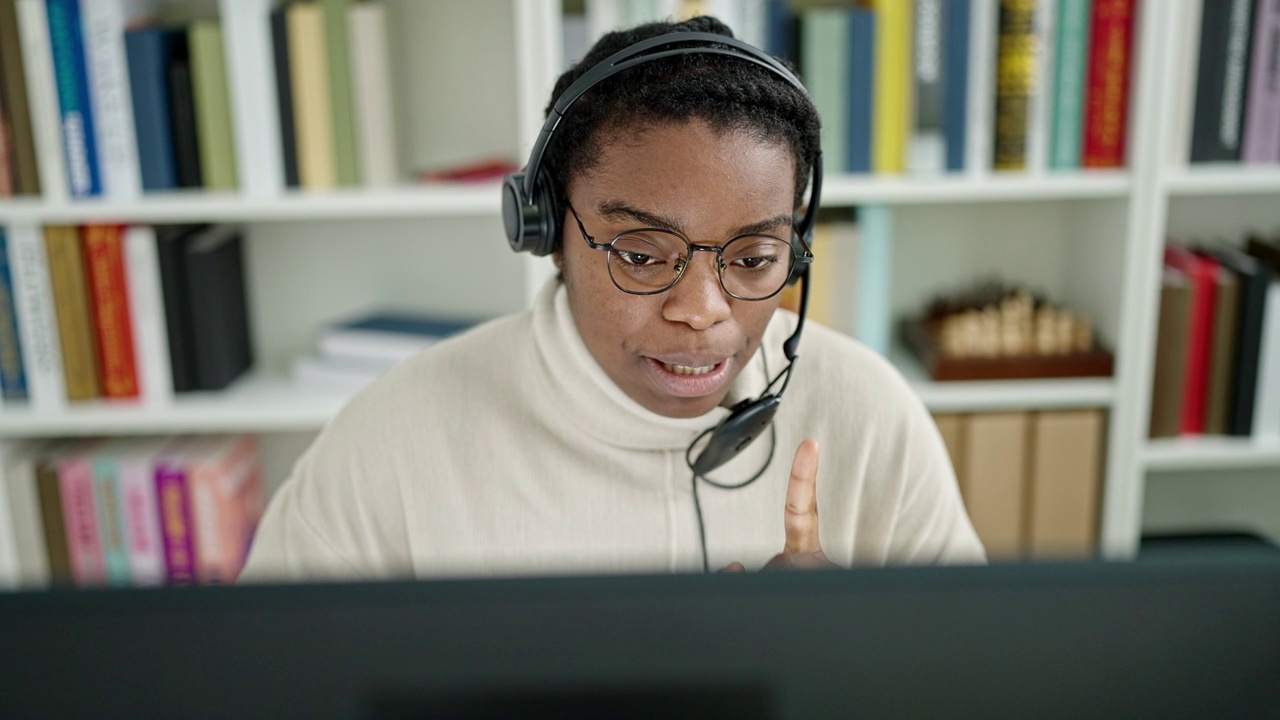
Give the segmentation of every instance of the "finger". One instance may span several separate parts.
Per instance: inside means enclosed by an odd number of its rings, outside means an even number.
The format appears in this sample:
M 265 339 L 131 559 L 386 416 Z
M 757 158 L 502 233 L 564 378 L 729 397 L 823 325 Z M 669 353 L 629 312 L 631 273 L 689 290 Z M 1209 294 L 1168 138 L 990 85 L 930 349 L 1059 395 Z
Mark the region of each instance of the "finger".
M 816 481 L 819 453 L 818 443 L 812 439 L 803 441 L 798 448 L 794 459 L 788 488 L 785 518 L 786 540 L 784 553 L 811 553 L 820 551 L 816 494 Z
M 718 572 L 723 573 L 745 573 L 745 567 L 741 562 L 733 561 Z

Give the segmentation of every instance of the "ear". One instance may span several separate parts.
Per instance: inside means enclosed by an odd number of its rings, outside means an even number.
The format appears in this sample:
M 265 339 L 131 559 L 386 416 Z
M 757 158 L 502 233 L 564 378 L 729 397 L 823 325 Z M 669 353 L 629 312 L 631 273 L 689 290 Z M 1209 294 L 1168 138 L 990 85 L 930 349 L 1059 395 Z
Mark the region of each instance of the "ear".
M 563 271 L 564 267 L 564 257 L 563 250 L 561 249 L 553 252 L 550 256 L 554 265 L 558 271 Z

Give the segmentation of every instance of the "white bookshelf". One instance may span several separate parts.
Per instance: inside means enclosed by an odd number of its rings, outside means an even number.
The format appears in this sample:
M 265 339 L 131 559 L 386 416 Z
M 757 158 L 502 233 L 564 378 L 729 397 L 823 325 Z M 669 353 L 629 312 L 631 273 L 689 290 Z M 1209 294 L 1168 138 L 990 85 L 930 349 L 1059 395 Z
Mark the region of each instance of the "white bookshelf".
M 1263 166 L 1214 165 L 1169 171 L 1164 181 L 1171 196 L 1203 196 L 1280 195 L 1280 168 Z
M 1149 442 L 1143 450 L 1142 460 L 1148 472 L 1172 472 L 1201 471 L 1216 472 L 1240 470 L 1275 470 L 1278 484 L 1280 481 L 1280 439 L 1275 438 L 1265 439 L 1218 437 L 1163 439 Z
M 1131 192 L 1131 178 L 1129 172 L 1105 170 L 1028 176 L 1024 173 L 1000 173 L 974 177 L 966 176 L 881 178 L 853 176 L 837 176 L 824 180 L 823 206 L 856 205 L 909 205 L 955 203 L 995 203 L 1019 201 L 1110 198 L 1123 199 Z

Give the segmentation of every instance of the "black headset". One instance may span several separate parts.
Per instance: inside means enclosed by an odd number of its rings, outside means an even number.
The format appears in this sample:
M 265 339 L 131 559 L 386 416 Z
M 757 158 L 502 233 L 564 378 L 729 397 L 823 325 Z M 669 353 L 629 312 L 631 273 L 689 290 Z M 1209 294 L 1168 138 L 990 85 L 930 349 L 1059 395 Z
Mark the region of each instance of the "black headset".
M 522 171 L 506 175 L 503 186 L 502 214 L 507 237 L 513 251 L 545 256 L 553 252 L 559 234 L 561 218 L 556 206 L 552 181 L 543 166 L 543 158 L 552 135 L 572 104 L 595 85 L 627 69 L 664 58 L 692 54 L 722 55 L 751 62 L 777 75 L 807 96 L 807 91 L 801 81 L 777 59 L 743 41 L 713 33 L 676 31 L 632 44 L 595 65 L 567 88 L 556 101 L 533 146 L 528 163 Z M 796 224 L 796 235 L 801 244 L 792 279 L 802 281 L 799 321 L 792 335 L 783 343 L 788 366 L 770 381 L 760 398 L 744 400 L 733 407 L 727 418 L 695 439 L 687 458 L 695 476 L 703 476 L 732 459 L 770 426 L 790 378 L 804 322 L 808 298 L 807 269 L 813 258 L 810 248 L 813 226 L 819 207 L 822 179 L 822 159 L 819 151 L 811 170 L 811 194 L 805 213 Z M 695 458 L 691 458 L 695 447 L 709 434 Z M 783 384 L 775 393 L 769 391 L 781 379 Z

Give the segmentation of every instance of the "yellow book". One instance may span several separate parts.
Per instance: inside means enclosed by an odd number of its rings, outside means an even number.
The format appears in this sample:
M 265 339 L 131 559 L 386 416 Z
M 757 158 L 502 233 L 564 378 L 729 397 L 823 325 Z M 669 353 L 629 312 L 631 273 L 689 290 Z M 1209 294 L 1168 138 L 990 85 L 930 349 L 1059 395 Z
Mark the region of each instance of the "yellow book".
M 337 181 L 336 149 L 328 68 L 323 8 L 315 4 L 299 3 L 288 7 L 286 18 L 290 75 L 293 97 L 300 185 L 307 189 L 326 189 L 334 187 Z
M 913 85 L 911 52 L 912 48 L 912 0 L 875 0 L 875 52 L 873 94 L 872 172 L 884 174 L 898 174 L 904 171 L 912 114 L 911 106 Z
M 66 391 L 68 400 L 75 401 L 95 399 L 101 396 L 101 385 L 99 377 L 97 341 L 94 327 L 82 245 L 78 230 L 75 226 L 50 226 L 45 228 L 45 242 L 63 360 Z

